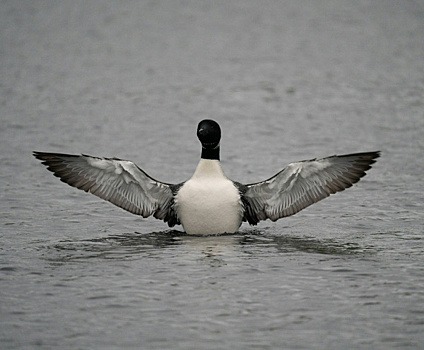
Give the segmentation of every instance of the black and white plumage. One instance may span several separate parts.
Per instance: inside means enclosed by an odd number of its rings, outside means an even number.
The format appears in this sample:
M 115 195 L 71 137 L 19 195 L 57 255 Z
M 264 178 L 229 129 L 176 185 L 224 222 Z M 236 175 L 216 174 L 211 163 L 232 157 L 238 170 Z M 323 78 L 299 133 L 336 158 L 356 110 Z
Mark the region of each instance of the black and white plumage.
M 222 171 L 219 159 L 221 131 L 218 124 L 211 120 L 202 120 L 198 126 L 197 134 L 202 146 L 202 157 L 191 179 L 179 184 L 170 184 L 161 182 L 152 178 L 131 161 L 114 158 L 102 158 L 85 155 L 73 155 L 54 153 L 34 152 L 34 156 L 41 161 L 56 176 L 69 185 L 93 194 L 118 206 L 132 213 L 146 217 L 151 215 L 168 223 L 170 228 L 180 223 L 188 234 L 205 235 L 236 232 L 244 220 L 255 226 L 259 221 L 269 219 L 273 221 L 292 215 L 334 193 L 342 191 L 360 180 L 379 156 L 379 152 L 368 152 L 314 159 L 292 163 L 268 180 L 246 185 L 228 179 Z

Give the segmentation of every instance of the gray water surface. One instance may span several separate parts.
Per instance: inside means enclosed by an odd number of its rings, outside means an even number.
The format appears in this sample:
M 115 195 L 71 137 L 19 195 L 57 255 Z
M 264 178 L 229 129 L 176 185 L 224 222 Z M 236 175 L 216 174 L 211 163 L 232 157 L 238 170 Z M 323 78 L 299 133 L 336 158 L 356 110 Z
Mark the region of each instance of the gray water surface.
M 3 1 L 0 6 L 0 349 L 418 349 L 424 346 L 423 136 L 424 132 L 424 4 L 420 1 L 151 1 L 70 1 L 52 2 L 36 1 Z M 221 159 L 227 176 L 245 184 L 270 177 L 291 161 L 352 152 L 382 150 L 382 157 L 357 185 L 276 223 L 266 221 L 253 228 L 244 224 L 237 234 L 214 237 L 189 237 L 178 226 L 172 231 L 161 221 L 140 218 L 57 181 L 31 154 L 32 150 L 112 156 L 133 160 L 150 175 L 165 182 L 178 183 L 190 177 L 199 159 L 200 147 L 195 134 L 198 121 L 211 117 L 222 125 Z

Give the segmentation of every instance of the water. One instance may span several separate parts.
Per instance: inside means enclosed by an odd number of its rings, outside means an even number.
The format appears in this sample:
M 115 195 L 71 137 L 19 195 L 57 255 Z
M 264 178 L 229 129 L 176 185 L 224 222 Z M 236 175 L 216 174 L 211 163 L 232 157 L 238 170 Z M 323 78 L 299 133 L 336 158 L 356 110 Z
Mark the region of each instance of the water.
M 93 2 L 64 1 L 54 4 L 41 1 L 4 1 L 0 6 L 0 111 L 1 183 L 0 202 L 0 344 L 2 349 L 141 349 L 331 349 L 356 348 L 369 349 L 420 349 L 424 342 L 423 140 L 424 120 L 424 44 L 424 7 L 419 1 L 330 1 L 326 2 L 268 1 L 261 3 L 253 1 Z M 334 154 L 381 149 L 382 155 L 369 174 L 353 188 L 317 204 L 292 217 L 273 223 L 266 221 L 254 228 L 244 225 L 236 235 L 213 237 L 192 237 L 168 229 L 164 223 L 127 214 L 120 209 L 61 183 L 31 156 L 32 150 L 115 156 L 133 160 L 156 179 L 178 183 L 190 177 L 201 153 L 194 129 L 201 118 L 215 118 L 223 128 L 222 162 L 228 176 L 245 184 L 267 178 L 292 161 Z

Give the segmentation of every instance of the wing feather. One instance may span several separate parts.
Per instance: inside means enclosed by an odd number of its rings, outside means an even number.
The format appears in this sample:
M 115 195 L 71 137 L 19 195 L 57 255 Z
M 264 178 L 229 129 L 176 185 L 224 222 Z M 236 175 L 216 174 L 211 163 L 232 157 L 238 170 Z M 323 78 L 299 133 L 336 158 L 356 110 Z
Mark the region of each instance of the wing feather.
M 146 217 L 151 215 L 166 222 L 171 226 L 180 223 L 174 209 L 174 193 L 180 185 L 167 184 L 153 179 L 132 162 L 115 158 L 102 158 L 85 155 L 74 155 L 55 153 L 34 152 L 34 156 L 42 162 L 56 176 L 69 185 L 93 194 L 129 212 Z
M 360 180 L 379 156 L 381 152 L 367 152 L 343 155 L 336 155 L 329 157 L 292 163 L 268 180 L 244 186 L 243 200 L 246 204 L 244 220 L 253 225 L 257 224 L 260 220 L 270 219 L 274 222 L 280 218 L 295 214 L 306 207 L 323 199 L 334 193 L 342 191 Z

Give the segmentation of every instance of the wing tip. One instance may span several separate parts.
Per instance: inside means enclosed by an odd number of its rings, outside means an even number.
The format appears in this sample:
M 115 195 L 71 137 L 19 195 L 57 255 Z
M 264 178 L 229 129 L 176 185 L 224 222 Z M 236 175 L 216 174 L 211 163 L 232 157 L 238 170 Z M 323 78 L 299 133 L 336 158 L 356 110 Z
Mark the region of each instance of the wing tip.
M 382 152 L 379 149 L 378 151 L 374 151 L 364 152 L 353 153 L 336 156 L 337 157 L 342 157 L 340 158 L 349 157 L 357 157 L 361 159 L 368 160 L 373 160 L 374 163 L 376 159 L 380 157 Z
M 68 154 L 63 153 L 49 152 L 33 151 L 32 153 L 34 157 L 38 159 L 43 161 L 61 158 L 61 157 L 72 158 L 76 158 L 80 157 L 80 155 Z

